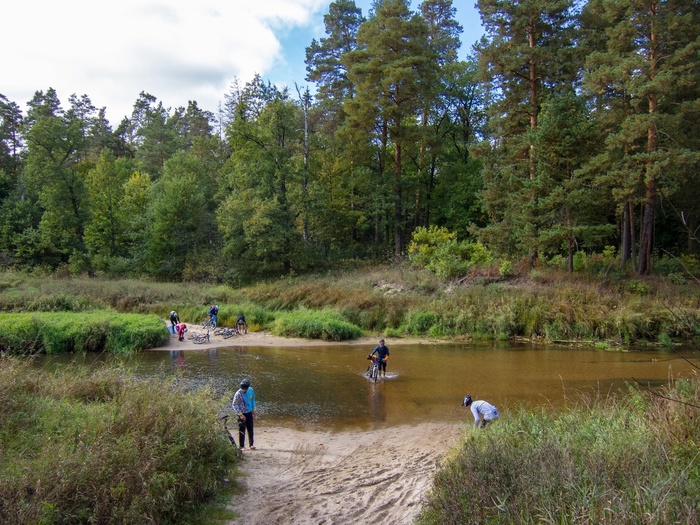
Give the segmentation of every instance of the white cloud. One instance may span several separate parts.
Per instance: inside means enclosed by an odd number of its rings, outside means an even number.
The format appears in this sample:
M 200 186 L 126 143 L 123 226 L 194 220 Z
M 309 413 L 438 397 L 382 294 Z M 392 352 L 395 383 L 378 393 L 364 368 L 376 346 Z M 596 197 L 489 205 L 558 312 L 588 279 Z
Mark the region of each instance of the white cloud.
M 31 99 L 35 91 L 54 87 L 65 106 L 70 94 L 87 94 L 98 108 L 106 105 L 108 117 L 115 127 L 124 115 L 128 115 L 140 92 L 147 91 L 169 107 L 185 106 L 188 100 L 196 100 L 201 108 L 215 111 L 234 78 L 248 81 L 256 72 L 268 79 L 275 67 L 284 62 L 281 36 L 298 27 L 314 28 L 330 0 L 140 0 L 65 0 L 61 2 L 45 0 L 26 0 L 6 3 L 3 7 L 3 40 L 13 46 L 4 55 L 4 78 L 0 84 L 0 93 L 22 106 Z M 300 71 L 299 81 L 303 81 L 304 64 L 294 64 Z M 302 49 L 311 42 L 298 42 Z

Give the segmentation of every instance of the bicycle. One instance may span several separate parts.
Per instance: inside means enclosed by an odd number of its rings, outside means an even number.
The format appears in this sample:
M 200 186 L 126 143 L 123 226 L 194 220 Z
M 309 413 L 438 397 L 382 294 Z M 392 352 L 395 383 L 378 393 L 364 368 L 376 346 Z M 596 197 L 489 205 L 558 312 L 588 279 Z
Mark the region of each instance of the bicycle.
M 208 316 L 206 316 L 201 320 L 200 324 L 203 328 L 212 329 L 212 330 L 216 329 L 216 322 L 212 317 Z
M 192 335 L 187 336 L 188 339 L 192 340 L 193 343 L 197 344 L 201 344 L 210 342 L 210 334 L 208 330 L 207 330 L 206 334 L 196 333 L 190 334 Z
M 220 416 L 219 421 L 223 421 L 224 432 L 229 441 L 234 448 L 236 456 L 239 458 L 241 457 L 241 451 L 236 442 L 234 437 L 229 430 L 227 424 L 228 418 L 229 420 L 229 415 L 225 415 L 221 417 Z
M 379 375 L 379 359 L 370 355 L 366 358 L 372 361 L 371 362 L 367 370 L 367 377 L 369 377 L 375 384 Z
M 220 336 L 225 339 L 227 339 L 234 336 L 234 335 L 238 335 L 238 333 L 236 329 L 225 327 L 220 327 L 213 331 L 214 335 L 216 335 Z

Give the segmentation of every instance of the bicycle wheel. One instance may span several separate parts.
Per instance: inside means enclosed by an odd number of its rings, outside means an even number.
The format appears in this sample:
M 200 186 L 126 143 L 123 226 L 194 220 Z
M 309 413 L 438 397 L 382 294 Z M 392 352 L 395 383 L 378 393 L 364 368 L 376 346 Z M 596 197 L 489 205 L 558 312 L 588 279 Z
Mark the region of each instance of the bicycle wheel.
M 372 378 L 375 384 L 377 382 L 379 367 L 378 365 L 374 365 L 373 367 L 372 374 Z
M 227 339 L 235 335 L 236 334 L 235 330 L 231 329 L 227 329 L 222 333 L 222 337 L 225 339 Z
M 193 340 L 194 344 L 202 344 L 208 342 L 209 342 L 209 334 L 205 335 L 197 334 Z

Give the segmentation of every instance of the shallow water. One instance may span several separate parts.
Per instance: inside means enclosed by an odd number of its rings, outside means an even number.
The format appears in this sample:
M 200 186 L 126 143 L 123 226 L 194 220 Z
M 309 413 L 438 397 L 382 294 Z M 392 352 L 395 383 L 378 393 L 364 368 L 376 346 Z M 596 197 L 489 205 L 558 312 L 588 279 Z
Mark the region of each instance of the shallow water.
M 182 351 L 145 351 L 133 357 L 131 363 L 138 375 L 152 377 L 175 374 L 192 387 L 207 384 L 213 387 L 224 409 L 241 379 L 249 377 L 256 394 L 259 416 L 268 424 L 277 422 L 295 426 L 334 430 L 411 424 L 420 421 L 471 421 L 471 414 L 460 405 L 464 395 L 470 393 L 474 399 L 485 399 L 499 407 L 502 414 L 521 404 L 558 406 L 583 394 L 604 396 L 637 381 L 652 386 L 668 384 L 670 378 L 687 377 L 698 371 L 674 352 L 662 350 L 642 350 L 633 352 L 607 351 L 593 348 L 545 347 L 496 343 L 488 344 L 392 345 L 387 341 L 391 351 L 387 377 L 373 384 L 365 376 L 368 363 L 366 356 L 373 348 L 364 346 L 283 347 L 232 347 Z M 83 366 L 97 366 L 113 359 L 102 355 L 42 357 L 35 364 L 48 368 L 67 363 Z M 699 353 L 686 350 L 681 353 L 697 365 Z

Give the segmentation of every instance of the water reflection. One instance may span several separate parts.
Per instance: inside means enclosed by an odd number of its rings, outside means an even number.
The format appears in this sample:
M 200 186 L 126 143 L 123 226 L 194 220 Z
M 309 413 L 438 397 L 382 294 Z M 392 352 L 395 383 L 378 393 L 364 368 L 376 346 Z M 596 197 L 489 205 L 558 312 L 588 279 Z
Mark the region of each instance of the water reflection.
M 467 393 L 495 404 L 503 412 L 518 404 L 536 405 L 549 404 L 556 406 L 578 397 L 581 392 L 604 395 L 622 388 L 634 379 L 653 386 L 667 383 L 669 378 L 686 377 L 694 373 L 693 367 L 676 354 L 664 351 L 650 350 L 624 352 L 523 345 L 494 344 L 477 345 L 391 345 L 392 356 L 386 377 L 372 383 L 366 376 L 368 348 L 358 346 L 296 347 L 232 347 L 177 351 L 143 352 L 131 359 L 131 365 L 138 375 L 152 377 L 173 373 L 193 387 L 208 384 L 220 398 L 222 407 L 228 406 L 231 397 L 241 379 L 249 377 L 255 387 L 259 416 L 263 420 L 307 427 L 336 429 L 395 425 L 426 420 L 439 421 L 470 421 L 470 414 L 461 407 L 462 396 Z M 81 357 L 43 357 L 36 361 L 40 366 L 51 367 L 61 363 L 73 363 L 82 366 L 97 366 L 111 358 L 93 354 Z M 697 364 L 697 354 L 686 350 L 683 355 Z

